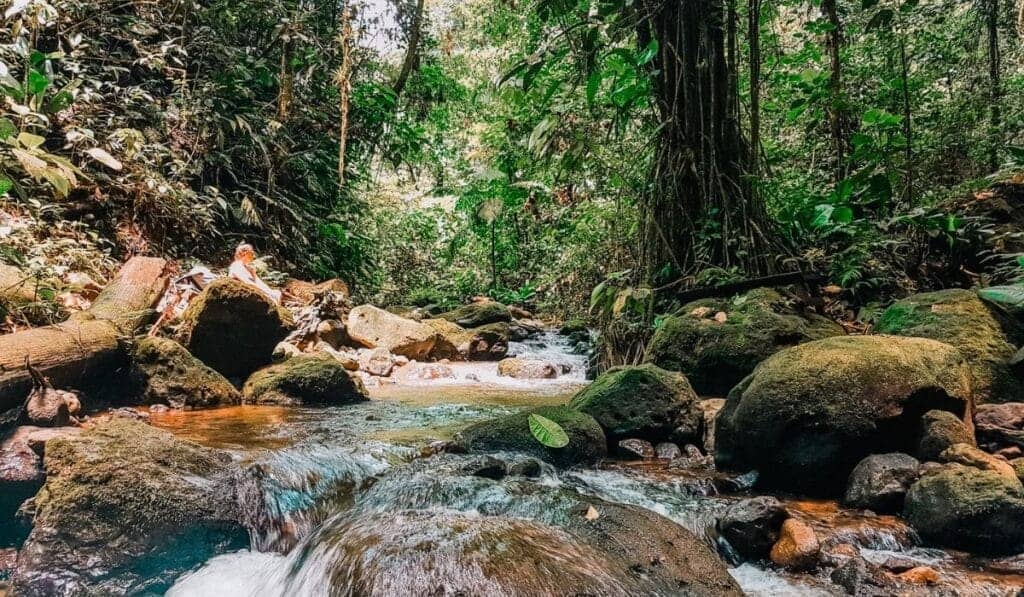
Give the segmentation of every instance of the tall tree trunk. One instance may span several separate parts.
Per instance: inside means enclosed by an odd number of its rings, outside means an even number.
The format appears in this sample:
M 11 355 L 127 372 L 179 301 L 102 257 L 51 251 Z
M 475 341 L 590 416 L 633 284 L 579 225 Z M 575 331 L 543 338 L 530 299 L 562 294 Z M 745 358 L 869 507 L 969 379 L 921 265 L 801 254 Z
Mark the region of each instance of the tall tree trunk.
M 397 96 L 401 94 L 417 64 L 424 11 L 424 0 L 417 0 L 416 12 L 413 16 L 405 58 L 401 69 L 392 88 Z
M 903 95 L 903 129 L 905 140 L 905 163 L 904 167 L 905 179 L 905 202 L 907 206 L 914 206 L 914 194 L 913 190 L 914 176 L 914 164 L 912 124 L 912 112 L 909 94 L 909 68 L 904 35 L 902 31 L 896 31 L 900 55 L 901 78 Z
M 760 26 L 761 0 L 748 0 L 748 29 L 750 96 L 749 100 L 750 120 L 750 143 L 752 154 L 750 165 L 750 173 L 755 176 L 759 173 L 761 153 L 760 140 L 760 113 L 761 69 Z
M 654 62 L 655 97 L 661 121 L 658 145 L 648 187 L 641 201 L 643 228 L 641 259 L 649 279 L 667 265 L 681 273 L 690 273 L 709 266 L 736 267 L 755 274 L 772 269 L 765 234 L 768 220 L 764 206 L 749 179 L 751 154 L 740 129 L 736 86 L 727 54 L 727 13 L 723 0 L 641 0 L 639 9 L 646 17 L 637 28 L 641 44 L 646 45 L 652 37 L 659 42 L 659 53 Z
M 999 152 L 1002 141 L 1001 87 L 1000 66 L 1001 58 L 999 46 L 998 33 L 999 0 L 987 0 L 987 22 L 990 114 L 990 128 L 989 169 L 994 172 L 1000 167 Z
M 842 83 L 842 65 L 840 53 L 843 37 L 842 24 L 838 15 L 836 0 L 822 0 L 822 11 L 831 26 L 831 30 L 826 33 L 826 47 L 830 63 L 830 104 L 828 110 L 831 137 L 836 159 L 836 169 L 835 178 L 837 182 L 847 176 L 847 158 L 849 147 L 849 123 L 846 111 Z
M 347 140 L 349 119 L 349 108 L 351 92 L 351 83 L 352 67 L 351 50 L 353 43 L 353 29 L 351 23 L 351 9 L 347 6 L 342 10 L 339 39 L 341 58 L 341 64 L 336 76 L 340 100 L 339 150 L 338 157 L 338 177 L 339 185 L 344 185 L 345 179 Z

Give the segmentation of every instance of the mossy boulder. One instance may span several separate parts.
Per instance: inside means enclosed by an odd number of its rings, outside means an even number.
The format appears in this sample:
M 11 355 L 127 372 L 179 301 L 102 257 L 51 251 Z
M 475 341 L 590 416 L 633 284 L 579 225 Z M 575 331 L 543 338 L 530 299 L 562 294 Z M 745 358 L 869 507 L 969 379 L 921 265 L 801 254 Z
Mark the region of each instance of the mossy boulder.
M 133 352 L 131 376 L 137 388 L 140 401 L 144 405 L 165 404 L 175 408 L 203 408 L 239 404 L 241 400 L 241 394 L 226 378 L 194 357 L 180 344 L 167 338 L 147 337 L 137 343 Z
M 607 456 L 607 443 L 600 425 L 589 415 L 565 406 L 550 406 L 537 408 L 473 424 L 458 435 L 457 442 L 466 451 L 476 453 L 488 453 L 498 451 L 518 452 L 545 460 L 557 466 L 568 467 L 578 464 L 591 463 Z M 559 424 L 569 437 L 569 444 L 561 448 L 550 448 L 540 443 L 532 434 L 528 419 L 534 412 Z
M 430 356 L 435 359 L 441 359 L 479 361 L 497 361 L 507 357 L 510 331 L 509 324 L 502 322 L 487 324 L 469 330 L 449 320 L 439 318 L 423 319 L 422 323 L 433 329 L 439 336 Z
M 920 435 L 915 455 L 923 461 L 939 461 L 942 453 L 947 449 L 958 444 L 975 445 L 973 432 L 958 416 L 948 411 L 935 410 L 926 412 L 921 418 Z
M 1011 401 L 1024 395 L 1024 384 L 1011 370 L 1008 362 L 1016 352 L 1015 345 L 1024 340 L 1024 329 L 1010 319 L 999 314 L 983 302 L 972 290 L 951 289 L 914 295 L 895 303 L 884 311 L 875 327 L 876 333 L 927 338 L 942 341 L 957 348 L 967 357 L 975 378 L 975 395 L 978 403 Z
M 341 405 L 367 400 L 362 382 L 351 376 L 341 362 L 326 356 L 296 356 L 257 371 L 245 383 L 242 393 L 245 403 L 288 405 Z
M 559 330 L 559 334 L 567 336 L 583 332 L 584 333 L 588 332 L 588 326 L 586 321 L 582 319 L 571 319 L 564 322 Z
M 193 300 L 182 315 L 176 338 L 191 354 L 226 377 L 243 379 L 260 367 L 271 362 L 274 347 L 285 338 L 293 324 L 290 313 L 269 300 L 258 290 L 244 283 L 230 279 L 221 279 L 213 282 Z
M 652 364 L 629 366 L 612 368 L 600 376 L 591 384 L 577 393 L 570 402 L 570 406 L 590 415 L 600 424 L 612 446 L 624 439 L 637 438 L 655 443 L 665 441 L 681 443 L 699 443 L 702 436 L 703 415 L 698 398 L 686 378 L 680 373 L 666 371 Z
M 846 336 L 825 339 L 786 349 L 770 357 L 730 393 L 716 421 L 716 461 L 720 468 L 739 470 L 758 469 L 765 484 L 812 494 L 838 495 L 855 465 L 871 453 L 914 452 L 922 414 L 933 409 L 953 412 L 970 430 L 972 413 L 971 372 L 963 355 L 955 348 L 933 340 L 890 336 Z
M 644 360 L 666 369 L 684 373 L 698 394 L 721 396 L 726 394 L 761 362 L 781 349 L 806 342 L 844 334 L 842 327 L 822 316 L 797 310 L 777 290 L 757 289 L 731 299 L 704 299 L 687 304 L 674 315 L 663 320 L 648 345 Z M 724 322 L 715 317 L 724 312 Z
M 955 464 L 951 464 L 926 474 L 909 488 L 905 502 L 903 515 L 925 540 L 944 546 L 987 554 L 1017 554 L 1024 550 L 1024 490 L 1019 479 L 1010 479 L 995 472 Z
M 241 518 L 235 498 L 233 461 L 229 455 L 180 440 L 167 432 L 136 421 L 116 417 L 75 437 L 47 441 L 44 462 L 49 477 L 34 500 L 33 529 L 20 553 L 14 579 L 17 594 L 27 596 L 97 594 L 162 594 L 177 576 L 221 552 L 248 546 L 248 532 L 237 522 Z
M 464 305 L 453 310 L 442 314 L 438 317 L 455 323 L 465 328 L 476 328 L 487 324 L 511 321 L 511 315 L 506 305 L 493 301 L 480 301 Z

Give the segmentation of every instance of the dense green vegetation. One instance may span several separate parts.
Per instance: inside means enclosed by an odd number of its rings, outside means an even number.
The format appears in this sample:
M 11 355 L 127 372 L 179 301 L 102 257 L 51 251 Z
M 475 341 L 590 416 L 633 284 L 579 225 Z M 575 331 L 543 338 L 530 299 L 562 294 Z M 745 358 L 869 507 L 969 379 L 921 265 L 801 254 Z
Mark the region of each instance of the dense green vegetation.
M 984 224 L 956 209 L 952 203 L 1024 168 L 1024 76 L 1017 7 L 1007 0 L 761 2 L 729 3 L 707 0 L 681 6 L 649 0 L 296 1 L 170 2 L 144 3 L 16 0 L 5 10 L 0 85 L 6 100 L 0 122 L 3 210 L 34 223 L 29 233 L 6 233 L 0 258 L 48 278 L 67 266 L 69 246 L 101 277 L 121 256 L 148 251 L 218 263 L 244 238 L 272 257 L 271 268 L 311 277 L 348 279 L 360 295 L 384 302 L 453 304 L 478 293 L 555 314 L 609 316 L 631 310 L 650 322 L 652 289 L 672 283 L 706 284 L 798 268 L 823 274 L 855 307 L 900 291 L 962 284 L 952 277 Z M 988 263 L 996 282 L 1015 277 L 1017 268 Z

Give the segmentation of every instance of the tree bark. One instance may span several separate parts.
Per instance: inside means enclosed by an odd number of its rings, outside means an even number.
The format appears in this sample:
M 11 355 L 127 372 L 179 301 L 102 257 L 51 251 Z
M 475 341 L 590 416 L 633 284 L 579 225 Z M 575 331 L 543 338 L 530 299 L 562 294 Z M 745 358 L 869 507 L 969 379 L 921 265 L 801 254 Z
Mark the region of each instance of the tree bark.
M 31 387 L 31 379 L 25 365 L 26 357 L 30 358 L 33 366 L 50 378 L 56 388 L 80 389 L 89 387 L 91 382 L 104 376 L 124 362 L 126 356 L 119 340 L 133 334 L 152 317 L 152 309 L 167 284 L 166 260 L 156 258 L 136 257 L 128 261 L 96 300 L 90 310 L 77 313 L 64 323 L 0 336 L 0 414 L 17 407 L 24 402 Z
M 653 64 L 656 102 L 661 122 L 657 150 L 648 188 L 641 199 L 643 229 L 641 257 L 649 280 L 669 265 L 679 274 L 688 274 L 710 266 L 737 267 L 751 274 L 764 273 L 773 269 L 766 235 L 768 218 L 762 201 L 750 179 L 751 152 L 740 130 L 736 83 L 727 54 L 727 12 L 723 0 L 689 0 L 682 2 L 643 0 L 638 8 L 645 17 L 637 28 L 642 46 L 652 38 L 658 41 L 659 53 Z
M 406 52 L 402 67 L 392 87 L 397 97 L 401 94 L 417 64 L 424 10 L 424 0 L 417 0 L 416 12 L 413 16 L 413 20 Z
M 842 81 L 842 66 L 840 52 L 842 41 L 842 24 L 838 15 L 836 0 L 822 0 L 822 10 L 832 28 L 826 35 L 826 47 L 830 62 L 830 104 L 828 110 L 830 129 L 836 160 L 836 182 L 846 177 L 847 171 L 846 157 L 848 153 L 849 143 L 849 126 L 843 98 Z
M 995 173 L 999 168 L 999 149 L 1002 142 L 1001 85 L 1000 65 L 1001 59 L 998 38 L 998 26 L 999 0 L 987 0 L 987 23 L 989 75 L 990 129 L 989 170 Z M 1022 15 L 1024 15 L 1024 8 L 1022 8 Z
M 750 143 L 752 154 L 750 166 L 751 174 L 756 176 L 760 169 L 761 150 L 760 145 L 760 100 L 761 62 L 760 29 L 761 0 L 748 0 L 748 33 L 750 92 L 749 102 L 750 118 Z

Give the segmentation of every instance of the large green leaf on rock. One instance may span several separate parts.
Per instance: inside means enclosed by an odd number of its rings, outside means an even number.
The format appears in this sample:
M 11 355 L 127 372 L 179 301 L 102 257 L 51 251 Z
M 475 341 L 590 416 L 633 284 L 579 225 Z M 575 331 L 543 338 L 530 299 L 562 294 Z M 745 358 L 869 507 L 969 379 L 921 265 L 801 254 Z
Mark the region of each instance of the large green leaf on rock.
M 991 302 L 1003 305 L 1017 307 L 1024 305 L 1024 285 L 1006 285 L 1002 286 L 994 286 L 982 289 L 978 291 L 980 297 Z
M 547 418 L 537 414 L 530 414 L 528 420 L 531 433 L 539 442 L 545 446 L 552 448 L 562 448 L 569 444 L 569 440 L 568 436 L 561 426 L 555 422 Z

